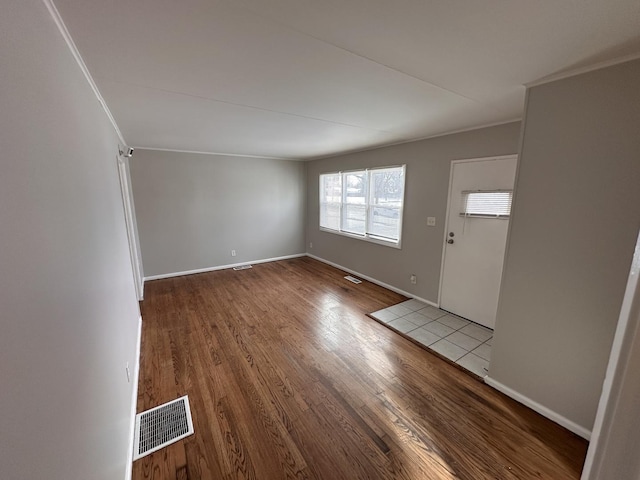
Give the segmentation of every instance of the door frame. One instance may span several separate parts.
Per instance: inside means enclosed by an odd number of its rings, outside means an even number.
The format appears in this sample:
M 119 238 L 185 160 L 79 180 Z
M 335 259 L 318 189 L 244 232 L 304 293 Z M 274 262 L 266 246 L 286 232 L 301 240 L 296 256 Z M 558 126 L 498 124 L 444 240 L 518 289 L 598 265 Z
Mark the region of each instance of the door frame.
M 640 234 L 636 244 L 624 297 L 622 303 L 605 377 L 582 473 L 581 480 L 595 480 L 609 475 L 612 461 L 628 460 L 628 455 L 616 456 L 610 443 L 618 433 L 621 425 L 628 422 L 628 413 L 623 408 L 629 404 L 629 397 L 633 398 L 640 387 L 640 382 L 632 365 L 640 349 Z M 640 436 L 636 432 L 635 439 Z
M 121 155 L 117 155 L 117 163 L 122 196 L 126 228 L 135 287 L 137 298 L 139 301 L 143 301 L 144 291 L 144 278 L 142 268 L 142 260 L 140 254 L 137 227 L 134 217 L 134 206 L 130 186 L 130 179 L 128 158 Z
M 454 166 L 457 164 L 486 161 L 495 160 L 516 159 L 517 163 L 518 154 L 511 154 L 507 155 L 482 157 L 467 159 L 452 160 L 450 163 L 449 184 L 447 194 L 447 203 L 443 236 L 441 265 L 438 295 L 438 308 L 441 304 L 442 289 L 443 285 L 446 250 L 445 244 L 448 238 L 450 209 L 451 207 L 450 203 L 453 180 L 453 176 Z M 508 246 L 508 235 L 507 237 L 507 244 L 505 247 L 505 257 Z M 517 178 L 517 172 L 518 164 L 516 164 L 516 180 Z

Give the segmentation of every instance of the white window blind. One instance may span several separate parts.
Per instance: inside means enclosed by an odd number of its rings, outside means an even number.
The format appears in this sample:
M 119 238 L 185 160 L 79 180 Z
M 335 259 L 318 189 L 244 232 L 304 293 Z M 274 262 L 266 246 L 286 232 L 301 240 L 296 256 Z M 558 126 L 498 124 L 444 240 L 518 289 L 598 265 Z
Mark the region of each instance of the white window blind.
M 491 191 L 463 191 L 462 211 L 460 215 L 465 216 L 491 218 L 508 218 L 510 215 L 512 199 L 512 191 L 497 190 Z
M 404 196 L 405 166 L 325 174 L 320 175 L 320 228 L 368 239 L 379 240 L 399 245 L 401 232 Z

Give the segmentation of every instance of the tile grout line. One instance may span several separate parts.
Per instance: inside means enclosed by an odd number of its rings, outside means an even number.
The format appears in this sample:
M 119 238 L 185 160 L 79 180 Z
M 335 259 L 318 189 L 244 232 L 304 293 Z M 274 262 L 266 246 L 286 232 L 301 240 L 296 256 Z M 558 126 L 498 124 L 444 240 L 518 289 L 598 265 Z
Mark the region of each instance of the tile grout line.
M 395 328 L 395 326 L 389 324 L 402 319 L 416 327 L 402 333 L 412 338 L 429 350 L 444 356 L 456 364 L 468 371 L 474 374 L 482 377 L 486 375 L 488 365 L 490 361 L 483 357 L 473 352 L 485 344 L 489 349 L 489 356 L 493 345 L 487 345 L 487 342 L 493 338 L 493 331 L 485 327 L 447 312 L 434 319 L 420 313 L 421 310 L 432 309 L 436 308 L 427 305 L 425 308 L 414 309 L 404 306 L 403 302 L 372 313 L 388 312 L 397 318 L 386 321 L 382 320 L 385 324 Z M 414 332 L 436 322 L 442 326 L 454 330 L 443 337 L 438 334 L 427 329 L 423 330 L 439 339 L 427 345 L 409 334 Z M 435 349 L 430 347 L 445 339 L 450 344 L 465 352 L 460 357 L 455 360 L 439 352 Z M 457 332 L 459 332 L 463 335 L 481 343 L 471 349 L 459 345 L 454 342 L 446 339 Z M 483 340 L 471 336 L 461 330 L 471 325 L 491 332 L 490 337 Z M 483 363 L 479 366 L 482 373 L 478 373 L 459 363 L 462 360 L 472 354 Z M 466 323 L 457 328 L 452 327 L 438 320 L 448 315 L 462 320 Z M 416 313 L 420 314 L 429 321 L 422 325 L 418 325 L 405 317 Z M 389 309 L 399 306 L 410 312 L 399 316 Z M 444 312 L 443 310 L 435 309 L 440 312 Z M 486 362 L 487 367 L 483 366 Z

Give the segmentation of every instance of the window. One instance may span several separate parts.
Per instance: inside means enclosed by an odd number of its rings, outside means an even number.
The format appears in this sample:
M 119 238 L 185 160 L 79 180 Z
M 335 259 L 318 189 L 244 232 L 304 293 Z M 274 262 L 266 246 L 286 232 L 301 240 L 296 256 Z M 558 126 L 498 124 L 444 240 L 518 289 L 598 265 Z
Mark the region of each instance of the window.
M 345 172 L 340 172 L 320 175 L 320 228 L 334 232 L 345 234 L 377 242 L 399 245 L 401 232 L 404 196 L 405 166 L 400 166 Z
M 462 211 L 460 216 L 492 218 L 509 218 L 510 214 L 512 199 L 512 190 L 488 190 L 486 191 L 462 191 Z

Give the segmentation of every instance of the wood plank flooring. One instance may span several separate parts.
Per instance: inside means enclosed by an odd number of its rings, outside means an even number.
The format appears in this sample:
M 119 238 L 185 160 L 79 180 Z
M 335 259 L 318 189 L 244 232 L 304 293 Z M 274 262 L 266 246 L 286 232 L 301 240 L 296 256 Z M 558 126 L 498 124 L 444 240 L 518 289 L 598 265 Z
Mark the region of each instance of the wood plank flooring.
M 245 271 L 227 270 L 149 282 L 145 288 L 138 412 L 188 393 L 196 434 L 134 463 L 133 480 L 216 479 L 471 479 L 579 479 L 587 442 L 501 394 L 364 315 L 406 299 L 366 281 L 357 286 L 343 279 L 343 272 L 309 258 L 303 258 L 257 265 Z

